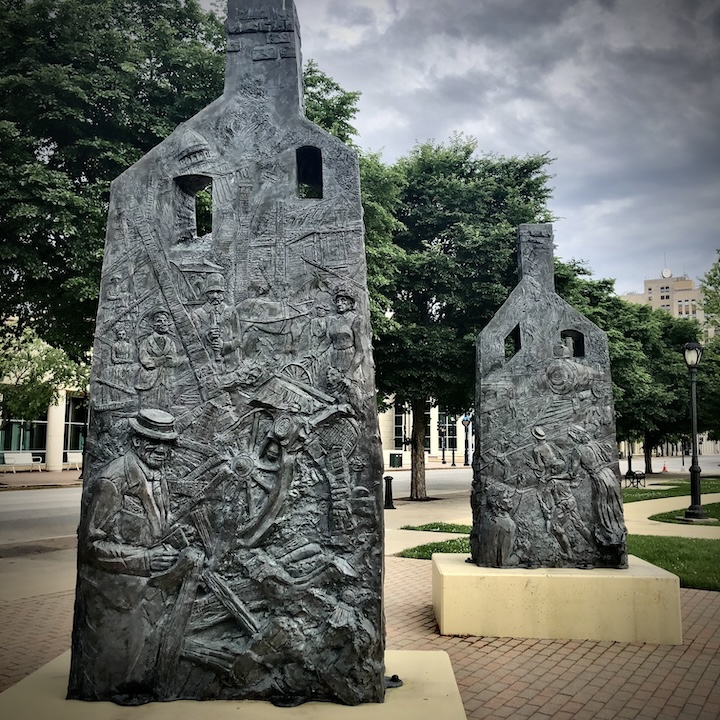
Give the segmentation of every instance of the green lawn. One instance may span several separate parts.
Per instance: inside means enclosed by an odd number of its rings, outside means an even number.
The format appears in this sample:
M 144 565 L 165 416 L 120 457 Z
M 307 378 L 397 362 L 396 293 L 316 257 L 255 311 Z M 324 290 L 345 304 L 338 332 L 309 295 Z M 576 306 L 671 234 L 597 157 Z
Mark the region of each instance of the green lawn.
M 681 587 L 720 591 L 720 540 L 710 539 L 698 539 L 637 535 L 630 535 L 628 539 L 628 549 L 630 553 L 679 576 Z
M 467 525 L 438 522 L 434 523 L 429 523 L 418 526 L 407 525 L 400 528 L 401 529 L 410 530 L 427 531 L 470 534 L 471 530 L 471 526 Z
M 660 481 L 664 487 L 642 488 L 622 488 L 623 503 L 627 503 L 646 500 L 690 495 L 690 483 L 689 478 L 682 478 Z M 720 492 L 720 478 L 716 476 L 701 477 L 701 493 L 703 494 Z M 657 482 L 651 478 L 650 482 Z
M 720 540 L 634 535 L 628 537 L 628 552 L 679 576 L 681 587 L 720 591 Z M 455 539 L 424 544 L 399 552 L 400 557 L 419 559 L 430 559 L 433 553 L 445 553 L 470 554 L 469 536 Z M 407 526 L 403 529 L 433 530 L 445 532 L 465 532 L 469 534 L 470 527 L 462 525 L 450 525 L 443 523 L 429 523 L 421 526 Z M 445 528 L 456 528 L 451 531 Z
M 683 520 L 678 520 L 678 515 L 682 516 L 684 510 L 682 511 L 675 510 L 670 512 L 662 513 L 651 516 L 649 519 L 662 522 L 681 524 L 685 524 Z M 720 503 L 712 503 L 707 505 L 703 504 L 703 508 L 711 519 L 713 518 L 718 521 L 720 521 Z M 695 521 L 692 525 L 710 525 L 717 526 L 717 522 L 711 522 L 705 523 L 701 521 Z

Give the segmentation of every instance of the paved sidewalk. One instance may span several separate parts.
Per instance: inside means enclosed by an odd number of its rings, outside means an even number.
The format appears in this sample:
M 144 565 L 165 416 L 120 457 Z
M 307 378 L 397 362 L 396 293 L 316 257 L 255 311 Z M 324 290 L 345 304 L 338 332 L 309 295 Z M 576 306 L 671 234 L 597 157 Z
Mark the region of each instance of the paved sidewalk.
M 76 470 L 62 470 L 64 471 L 16 472 L 17 473 L 8 472 L 0 473 L 0 491 L 54 487 L 79 486 L 83 484 L 80 479 L 80 471 Z
M 432 608 L 430 562 L 395 557 L 390 554 L 424 541 L 420 533 L 398 529 L 401 525 L 438 521 L 469 522 L 469 492 L 453 492 L 438 501 L 417 504 L 395 499 L 396 510 L 385 511 L 387 533 L 385 593 L 388 649 L 448 651 L 469 719 L 515 717 L 561 720 L 678 718 L 682 719 L 717 720 L 720 716 L 720 593 L 681 589 L 684 642 L 681 646 L 478 637 L 443 637 L 438 634 Z M 74 590 L 74 550 L 68 549 L 30 556 L 0 559 L 0 690 L 5 689 L 69 648 Z M 77 472 L 64 471 L 58 479 L 64 483 L 77 483 Z M 686 534 L 688 525 L 667 525 L 676 534 Z M 678 510 L 687 504 L 687 498 L 675 498 Z M 714 496 L 704 496 L 704 502 L 711 502 Z M 41 473 L 32 473 L 34 482 Z M 658 512 L 656 504 L 649 511 Z

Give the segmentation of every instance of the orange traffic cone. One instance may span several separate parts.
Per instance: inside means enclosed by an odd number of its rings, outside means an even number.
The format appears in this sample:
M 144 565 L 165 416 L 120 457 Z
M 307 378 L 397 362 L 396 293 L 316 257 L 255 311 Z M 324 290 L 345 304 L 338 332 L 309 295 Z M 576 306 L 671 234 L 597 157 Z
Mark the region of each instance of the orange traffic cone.
M 666 464 L 665 460 L 664 463 L 663 467 L 662 472 L 668 472 L 666 465 Z

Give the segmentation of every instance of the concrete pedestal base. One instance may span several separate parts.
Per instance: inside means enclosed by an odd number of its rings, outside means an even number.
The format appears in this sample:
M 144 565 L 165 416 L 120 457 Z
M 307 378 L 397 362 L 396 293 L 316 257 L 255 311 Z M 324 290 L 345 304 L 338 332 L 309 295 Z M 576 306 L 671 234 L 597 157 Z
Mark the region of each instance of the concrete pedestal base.
M 138 707 L 123 707 L 107 702 L 85 702 L 65 699 L 70 660 L 69 650 L 0 695 L 0 717 L 10 720 L 30 719 L 37 720 L 235 720 L 341 720 L 415 720 L 421 718 L 441 718 L 445 720 L 465 720 L 466 716 L 448 654 L 438 651 L 386 651 L 386 669 L 389 674 L 398 674 L 403 681 L 403 687 L 387 691 L 385 703 L 349 707 L 335 704 L 311 702 L 294 708 L 277 708 L 266 702 L 250 701 L 181 701 L 150 704 Z
M 433 606 L 441 634 L 529 638 L 570 639 L 668 644 L 682 644 L 682 628 L 678 577 L 634 556 L 630 556 L 628 570 L 596 569 L 590 570 L 566 569 L 482 568 L 465 562 L 467 556 L 454 554 L 433 554 Z

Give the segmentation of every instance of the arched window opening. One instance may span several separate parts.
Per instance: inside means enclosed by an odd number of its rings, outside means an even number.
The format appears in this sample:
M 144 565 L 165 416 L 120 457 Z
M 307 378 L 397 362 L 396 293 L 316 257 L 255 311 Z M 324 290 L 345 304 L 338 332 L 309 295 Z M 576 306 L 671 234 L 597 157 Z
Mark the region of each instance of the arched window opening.
M 585 357 L 585 347 L 584 336 L 581 332 L 574 330 L 563 330 L 561 333 L 562 344 L 566 346 L 570 351 L 570 357 Z
M 303 146 L 296 150 L 298 193 L 301 198 L 310 199 L 323 199 L 323 179 L 322 152 L 319 148 L 310 146 Z
M 180 191 L 179 222 L 179 241 L 188 241 L 212 232 L 212 178 L 204 175 L 188 175 L 175 177 L 175 181 Z

